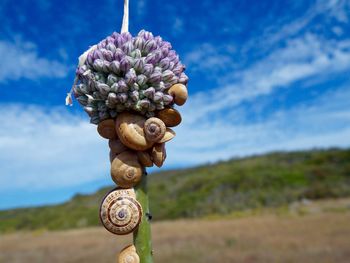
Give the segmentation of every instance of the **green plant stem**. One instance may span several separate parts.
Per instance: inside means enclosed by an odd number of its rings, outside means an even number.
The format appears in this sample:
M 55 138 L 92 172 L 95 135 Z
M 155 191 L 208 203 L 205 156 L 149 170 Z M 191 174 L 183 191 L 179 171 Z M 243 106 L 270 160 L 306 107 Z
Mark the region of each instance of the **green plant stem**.
M 152 251 L 151 232 L 151 228 L 148 215 L 149 215 L 149 202 L 147 188 L 147 174 L 145 170 L 143 176 L 141 182 L 135 187 L 136 197 L 139 203 L 141 204 L 143 212 L 141 223 L 139 225 L 137 230 L 133 234 L 134 244 L 136 248 L 137 253 L 140 258 L 140 263 L 153 263 Z

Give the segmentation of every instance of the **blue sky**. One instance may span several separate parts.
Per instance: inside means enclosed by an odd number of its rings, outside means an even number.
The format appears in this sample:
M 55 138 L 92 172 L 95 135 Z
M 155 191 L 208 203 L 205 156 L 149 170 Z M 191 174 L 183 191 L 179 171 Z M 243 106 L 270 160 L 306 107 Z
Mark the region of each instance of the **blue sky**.
M 190 77 L 189 88 L 190 98 L 185 106 L 179 109 L 183 116 L 183 122 L 176 130 L 178 136 L 167 145 L 168 156 L 163 169 L 191 166 L 236 157 L 273 151 L 333 147 L 348 147 L 350 143 L 350 1 L 297 1 L 266 0 L 252 1 L 190 1 L 130 0 L 130 33 L 135 34 L 143 28 L 171 42 L 187 67 L 186 74 Z M 88 118 L 76 101 L 73 107 L 64 107 L 64 98 L 72 83 L 78 56 L 89 47 L 113 32 L 121 29 L 123 0 L 95 1 L 15 1 L 1 0 L 0 15 L 0 209 L 62 202 L 75 194 L 92 192 L 103 186 L 112 184 L 109 173 L 108 143 L 97 135 L 95 126 L 90 124 Z

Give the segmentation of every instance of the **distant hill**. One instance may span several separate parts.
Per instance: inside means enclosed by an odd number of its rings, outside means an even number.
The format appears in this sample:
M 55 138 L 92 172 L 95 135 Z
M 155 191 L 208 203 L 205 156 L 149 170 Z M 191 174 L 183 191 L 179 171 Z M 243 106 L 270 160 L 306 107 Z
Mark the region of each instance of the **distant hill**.
M 149 175 L 149 184 L 151 204 L 151 211 L 155 220 L 171 219 L 189 217 L 200 217 L 213 214 L 225 214 L 235 211 L 251 208 L 280 206 L 304 198 L 310 199 L 331 198 L 350 196 L 350 150 L 331 149 L 327 150 L 319 150 L 292 152 L 279 152 L 216 163 L 212 165 L 205 165 L 189 169 L 166 171 Z M 44 229 L 55 230 L 99 225 L 98 212 L 100 200 L 111 187 L 102 189 L 91 195 L 77 195 L 69 201 L 61 205 L 0 211 L 0 232 L 9 232 L 17 230 L 25 230 Z

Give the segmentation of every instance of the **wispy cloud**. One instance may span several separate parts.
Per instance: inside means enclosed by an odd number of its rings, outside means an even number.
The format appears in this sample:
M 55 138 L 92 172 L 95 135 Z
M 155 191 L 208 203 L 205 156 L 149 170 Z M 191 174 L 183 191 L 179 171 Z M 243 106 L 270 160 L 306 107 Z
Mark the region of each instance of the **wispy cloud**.
M 17 80 L 23 78 L 34 80 L 44 77 L 55 78 L 63 78 L 69 71 L 67 66 L 55 60 L 50 60 L 39 55 L 36 45 L 34 43 L 22 40 L 15 41 L 13 42 L 4 40 L 0 40 L 0 55 L 1 59 L 0 68 L 0 81 Z

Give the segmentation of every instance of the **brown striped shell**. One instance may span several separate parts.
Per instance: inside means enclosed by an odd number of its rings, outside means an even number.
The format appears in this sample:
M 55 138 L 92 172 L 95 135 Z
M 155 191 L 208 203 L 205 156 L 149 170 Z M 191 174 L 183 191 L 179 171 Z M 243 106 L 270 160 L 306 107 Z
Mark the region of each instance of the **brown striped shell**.
M 140 259 L 136 251 L 136 249 L 134 245 L 130 245 L 126 247 L 120 252 L 120 253 L 118 257 L 118 263 L 140 263 Z
M 146 120 L 146 118 L 140 115 L 128 112 L 124 112 L 119 114 L 116 120 L 116 130 L 119 138 L 124 145 L 134 150 L 143 151 L 149 149 L 153 146 L 153 142 L 146 140 L 143 128 Z
M 124 151 L 115 157 L 111 165 L 111 176 L 113 180 L 119 187 L 124 188 L 130 188 L 134 186 L 141 180 L 142 174 L 142 167 L 139 161 L 135 152 L 129 151 Z
M 160 141 L 157 142 L 160 143 L 164 143 L 168 141 L 169 141 L 174 138 L 176 134 L 175 131 L 171 130 L 173 129 L 167 128 L 166 127 L 166 131 L 163 137 Z
M 173 108 L 166 108 L 158 112 L 156 116 L 163 121 L 166 126 L 169 127 L 174 127 L 180 124 L 182 120 L 180 113 L 175 109 Z
M 101 137 L 105 138 L 106 139 L 113 139 L 117 138 L 117 134 L 115 128 L 115 121 L 112 119 L 107 119 L 100 122 L 97 127 L 97 130 Z
M 164 123 L 161 119 L 154 117 L 150 117 L 152 118 L 147 119 L 145 123 L 144 124 L 144 132 L 147 140 L 153 142 L 157 142 L 162 139 L 166 131 L 166 127 Z
M 112 233 L 119 235 L 124 235 L 133 232 L 138 226 L 141 220 L 142 216 L 142 208 L 138 201 L 126 191 L 124 190 L 115 189 L 108 194 L 106 196 L 103 200 L 100 207 L 100 219 L 105 228 Z
M 152 153 L 152 159 L 155 165 L 159 167 L 161 167 L 163 164 L 166 158 L 166 154 L 165 143 L 160 143 L 162 144 L 156 144 L 153 146 Z
M 186 86 L 182 84 L 178 83 L 170 87 L 168 91 L 169 95 L 173 96 L 175 104 L 179 105 L 179 106 L 183 105 L 186 101 L 188 97 L 188 92 Z
M 137 153 L 138 159 L 143 166 L 148 167 L 152 167 L 153 165 L 153 164 L 150 154 L 146 151 L 138 151 Z

